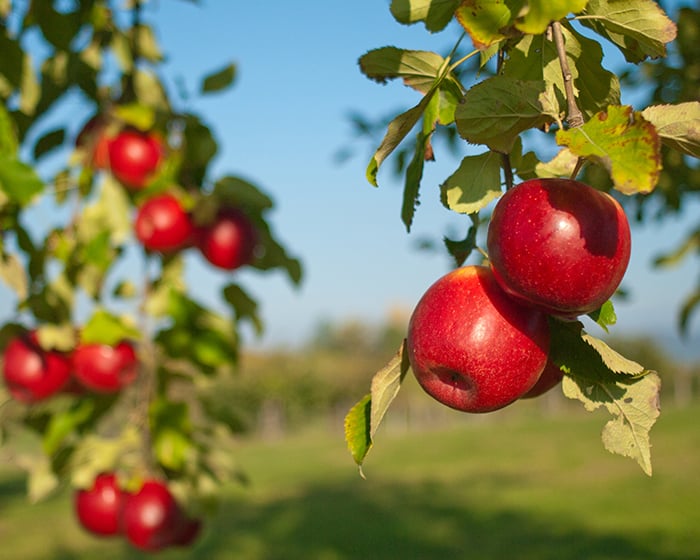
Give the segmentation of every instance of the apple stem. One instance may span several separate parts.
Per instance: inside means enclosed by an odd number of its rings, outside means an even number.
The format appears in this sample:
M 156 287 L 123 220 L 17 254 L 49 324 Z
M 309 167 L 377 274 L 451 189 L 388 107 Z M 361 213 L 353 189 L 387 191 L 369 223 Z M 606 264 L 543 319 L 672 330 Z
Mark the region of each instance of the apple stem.
M 506 190 L 510 190 L 514 184 L 514 180 L 510 158 L 510 155 L 506 153 L 501 153 L 501 162 L 505 178 Z M 498 48 L 497 57 L 497 63 L 496 74 L 500 76 L 505 58 L 505 51 L 502 46 Z
M 575 179 L 576 177 L 579 173 L 586 161 L 585 158 L 579 157 L 577 160 L 576 164 L 570 176 L 570 179 Z
M 567 122 L 570 127 L 581 127 L 584 123 L 584 118 L 582 113 L 577 104 L 573 86 L 573 77 L 567 59 L 564 40 L 561 28 L 561 23 L 558 21 L 553 21 L 550 26 L 557 52 L 564 82 L 565 93 L 567 101 Z
M 506 190 L 510 190 L 514 185 L 514 177 L 511 165 L 510 156 L 509 154 L 502 153 L 501 156 L 502 166 L 504 173 L 505 180 L 506 186 Z

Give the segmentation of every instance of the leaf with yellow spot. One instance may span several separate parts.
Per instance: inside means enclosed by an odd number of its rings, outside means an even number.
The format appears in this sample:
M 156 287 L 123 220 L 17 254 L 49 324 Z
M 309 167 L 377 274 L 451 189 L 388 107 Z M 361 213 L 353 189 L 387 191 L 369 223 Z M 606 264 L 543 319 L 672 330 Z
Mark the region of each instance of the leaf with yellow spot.
M 567 147 L 575 156 L 583 157 L 605 168 L 609 173 L 615 189 L 625 194 L 648 193 L 654 189 L 658 181 L 661 169 L 660 138 L 654 126 L 643 117 L 641 113 L 635 111 L 629 106 L 609 106 L 607 111 L 602 111 L 596 114 L 583 126 L 557 132 L 556 139 L 558 144 Z

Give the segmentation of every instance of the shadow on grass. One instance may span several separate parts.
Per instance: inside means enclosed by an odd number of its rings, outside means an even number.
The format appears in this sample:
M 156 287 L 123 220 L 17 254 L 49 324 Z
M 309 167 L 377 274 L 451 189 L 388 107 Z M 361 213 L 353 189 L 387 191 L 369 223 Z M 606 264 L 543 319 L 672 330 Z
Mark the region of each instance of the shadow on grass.
M 352 484 L 312 487 L 296 497 L 275 500 L 265 504 L 228 503 L 191 558 L 239 558 L 273 560 L 333 560 L 376 559 L 380 560 L 437 559 L 457 559 L 502 560 L 506 558 L 525 560 L 691 560 L 695 555 L 664 555 L 663 535 L 648 535 L 644 542 L 632 542 L 627 535 L 595 534 L 562 519 L 553 521 L 513 511 L 491 511 L 487 504 L 461 503 L 458 497 L 465 496 L 464 489 L 452 495 L 441 485 L 383 486 L 367 491 Z

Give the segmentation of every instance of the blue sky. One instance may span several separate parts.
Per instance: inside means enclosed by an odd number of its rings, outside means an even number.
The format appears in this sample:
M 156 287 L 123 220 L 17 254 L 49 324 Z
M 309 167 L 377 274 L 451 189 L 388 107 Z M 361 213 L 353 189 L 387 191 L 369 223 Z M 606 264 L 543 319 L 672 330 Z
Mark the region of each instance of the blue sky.
M 221 146 L 214 164 L 214 175 L 239 174 L 254 182 L 275 199 L 277 207 L 272 216 L 272 226 L 291 251 L 304 260 L 305 278 L 302 286 L 295 290 L 281 273 L 236 272 L 240 280 L 260 302 L 267 333 L 259 340 L 247 339 L 252 347 L 295 344 L 305 340 L 321 320 L 360 319 L 379 323 L 393 307 L 410 311 L 427 287 L 452 266 L 446 254 L 415 250 L 421 237 L 439 238 L 450 226 L 464 230 L 464 218 L 444 209 L 439 202 L 438 187 L 457 166 L 460 159 L 437 151 L 438 161 L 427 166 L 423 182 L 421 202 L 410 236 L 399 219 L 401 187 L 388 168 L 379 173 L 380 189 L 373 188 L 365 181 L 365 168 L 374 145 L 354 142 L 346 114 L 355 109 L 372 118 L 405 109 L 418 101 L 417 94 L 397 82 L 382 86 L 363 77 L 357 65 L 357 58 L 369 49 L 387 45 L 448 53 L 458 32 L 429 35 L 421 25 L 401 26 L 390 16 L 388 1 L 362 0 L 346 3 L 311 0 L 304 2 L 229 2 L 205 0 L 198 6 L 182 1 L 153 2 L 144 17 L 155 28 L 168 61 L 161 74 L 171 85 L 178 76 L 195 92 L 201 77 L 233 60 L 238 66 L 237 84 L 225 93 L 190 99 L 188 108 L 202 115 L 213 129 Z M 691 218 L 700 208 L 691 208 L 676 222 L 633 230 L 633 254 L 624 285 L 633 294 L 629 302 L 617 304 L 619 323 L 614 332 L 674 333 L 678 305 L 697 280 L 697 262 L 664 273 L 650 269 L 650 258 L 674 245 L 692 226 Z M 198 257 L 190 261 L 189 283 L 196 298 L 216 304 L 214 285 L 227 279 L 226 275 L 203 265 Z M 89 114 L 90 108 L 77 103 L 60 116 L 79 123 Z M 357 149 L 357 156 L 340 165 L 333 157 L 337 150 L 349 144 Z M 697 321 L 687 348 L 698 348 L 700 332 Z

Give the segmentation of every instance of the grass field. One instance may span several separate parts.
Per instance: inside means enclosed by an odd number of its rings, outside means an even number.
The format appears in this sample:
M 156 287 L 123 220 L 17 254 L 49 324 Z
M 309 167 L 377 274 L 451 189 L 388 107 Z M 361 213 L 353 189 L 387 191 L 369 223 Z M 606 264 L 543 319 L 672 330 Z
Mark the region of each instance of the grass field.
M 606 415 L 580 413 L 552 416 L 532 413 L 496 416 L 488 422 L 460 422 L 434 431 L 381 431 L 365 466 L 366 481 L 359 477 L 340 435 L 318 428 L 277 441 L 240 443 L 238 453 L 253 483 L 248 489 L 228 488 L 222 508 L 193 550 L 159 553 L 158 559 L 184 558 L 264 560 L 434 559 L 533 560 L 697 560 L 700 556 L 700 405 L 681 410 L 665 410 L 652 432 L 654 475 L 647 478 L 633 461 L 606 453 L 598 437 Z M 73 519 L 69 495 L 60 495 L 35 507 L 25 503 L 23 479 L 7 472 L 0 477 L 0 558 L 7 560 L 113 559 L 144 558 L 118 541 L 100 541 L 82 533 Z

